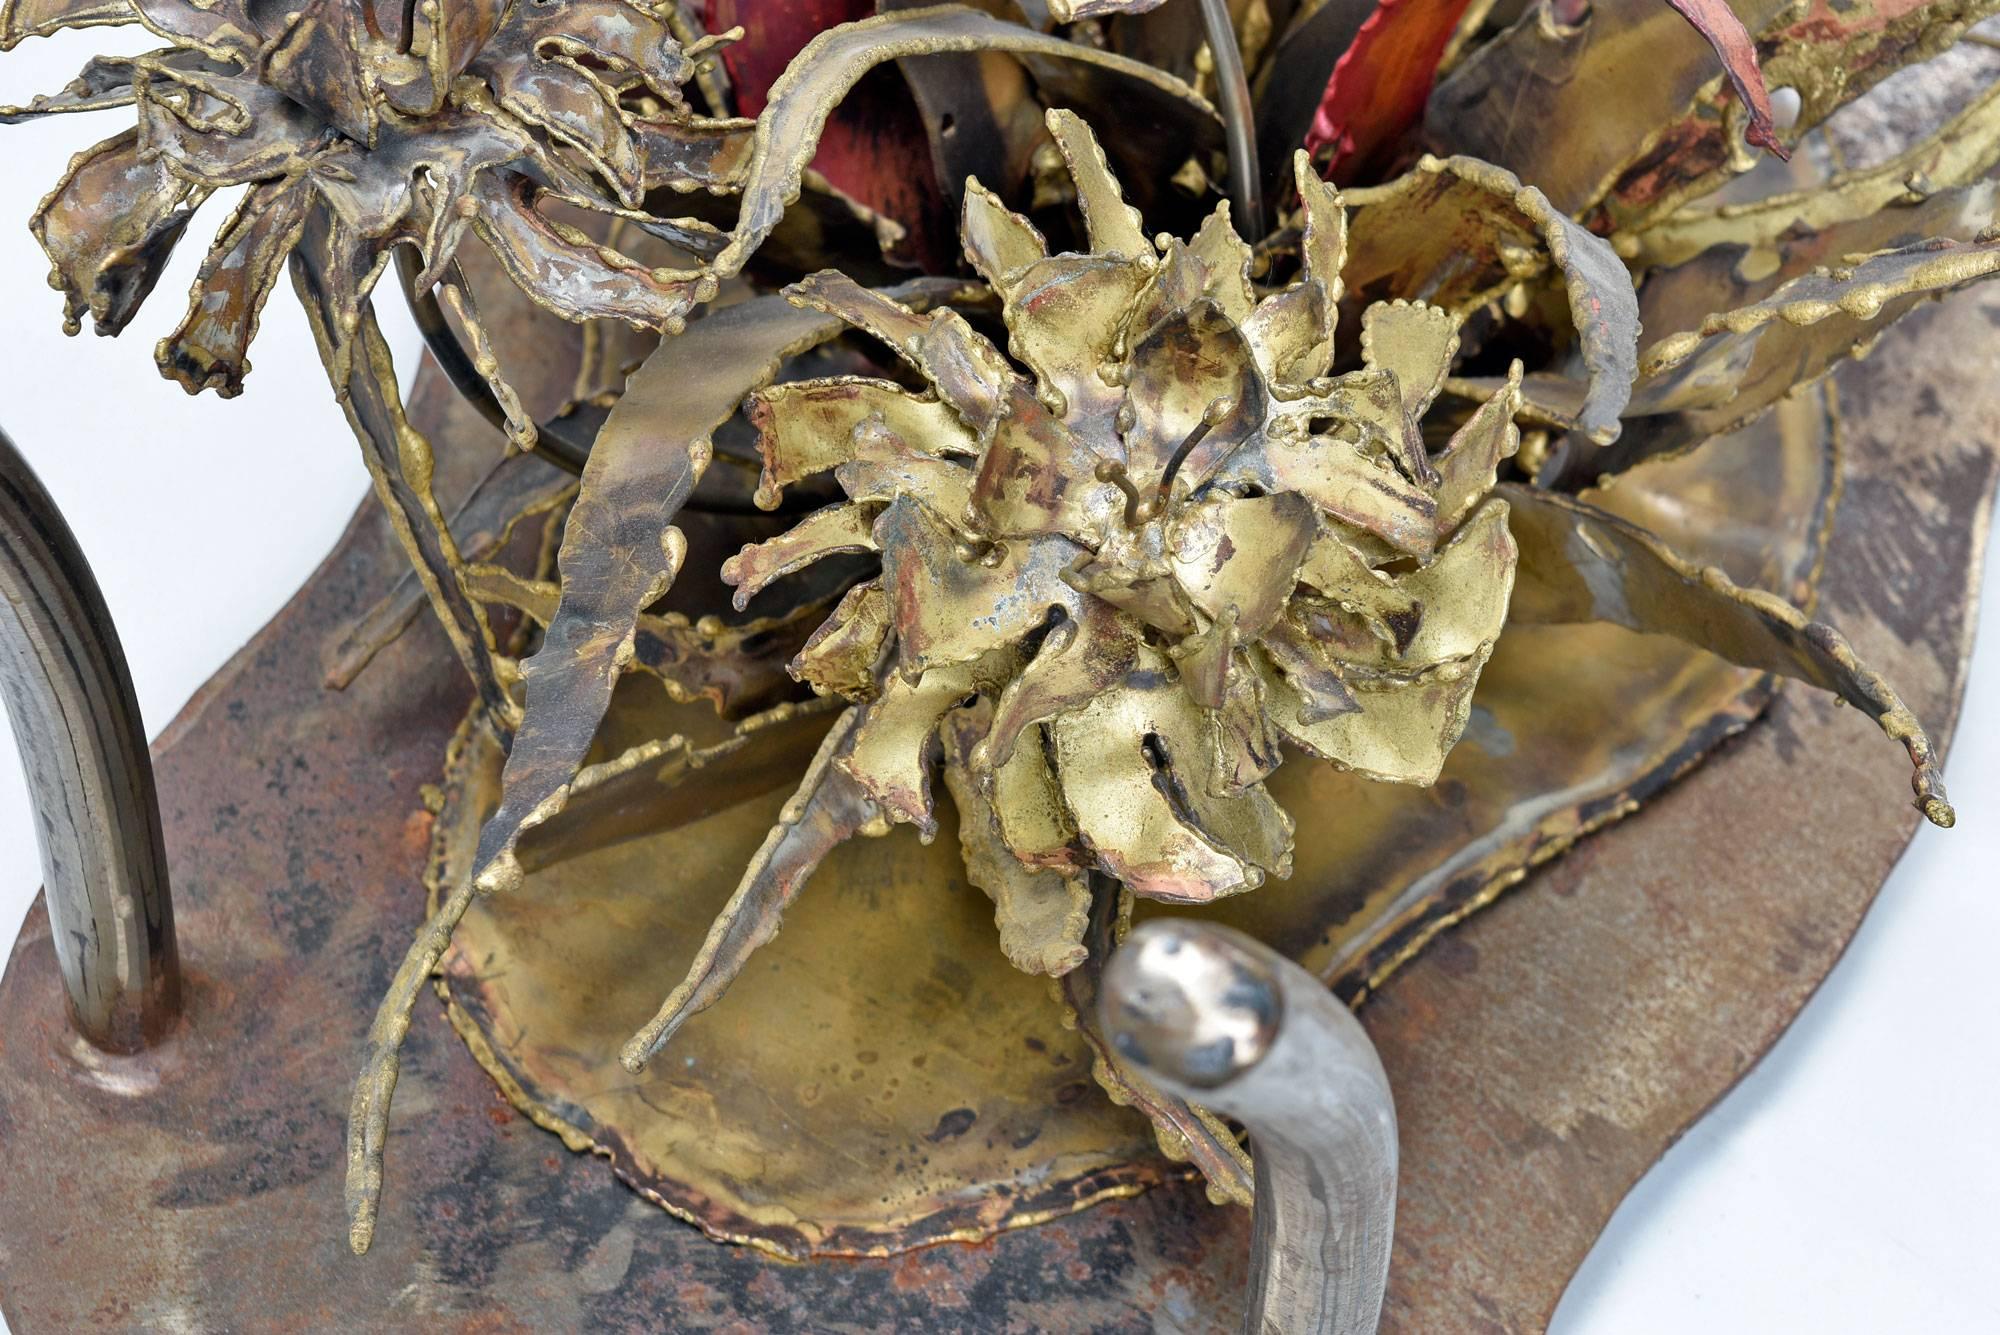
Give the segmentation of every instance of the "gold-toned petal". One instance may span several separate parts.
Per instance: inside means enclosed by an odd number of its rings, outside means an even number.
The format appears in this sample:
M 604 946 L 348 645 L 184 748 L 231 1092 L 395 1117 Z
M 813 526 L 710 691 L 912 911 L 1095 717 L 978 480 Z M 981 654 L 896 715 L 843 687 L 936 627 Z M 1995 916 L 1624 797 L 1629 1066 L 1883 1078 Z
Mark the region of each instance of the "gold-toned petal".
M 1367 453 L 1362 443 L 1331 435 L 1291 436 L 1272 434 L 1263 445 L 1273 490 L 1296 491 L 1333 517 L 1384 540 L 1399 552 L 1426 557 L 1435 549 L 1438 533 L 1436 500 L 1429 492 L 1408 480 L 1384 456 Z
M 1260 788 L 1226 799 L 1214 798 L 1214 753 L 1208 711 L 1198 707 L 1161 664 L 1142 668 L 1085 706 L 1049 722 L 1060 784 L 1082 840 L 1101 868 L 1142 897 L 1194 904 L 1256 887 L 1267 873 L 1289 875 L 1291 822 Z
M 975 178 L 967 180 L 961 220 L 962 245 L 967 259 L 994 290 L 1009 299 L 1015 287 L 1010 278 L 1028 265 L 1048 257 L 1045 239 L 1028 219 L 1006 207 L 997 196 Z
M 1473 691 L 1487 655 L 1483 654 L 1443 665 L 1412 681 L 1352 693 L 1356 709 L 1312 722 L 1305 717 L 1307 702 L 1284 677 L 1268 673 L 1264 681 L 1268 711 L 1276 727 L 1293 743 L 1313 756 L 1378 781 L 1426 786 L 1435 782 L 1446 757 L 1463 733 L 1469 716 Z
M 1212 211 L 1188 246 L 1189 251 L 1206 266 L 1209 278 L 1204 292 L 1232 322 L 1242 326 L 1249 320 L 1256 303 L 1250 277 L 1253 249 L 1238 234 L 1231 221 L 1230 202 L 1223 199 Z
M 1028 866 L 1015 857 L 1002 838 L 996 807 L 971 769 L 970 755 L 981 740 L 991 715 L 990 703 L 982 699 L 969 708 L 953 711 L 942 724 L 943 778 L 959 813 L 961 842 L 967 879 L 993 900 L 1001 950 L 1016 967 L 1033 974 L 1061 976 L 1082 963 L 1088 954 L 1082 940 L 1089 920 L 1091 896 L 1087 877 L 1077 871 Z
M 1209 710 L 1221 710 L 1225 700 L 1226 678 L 1229 672 L 1233 653 L 1239 641 L 1236 612 L 1233 607 L 1204 629 L 1177 642 L 1168 651 L 1179 673 L 1182 686 L 1194 702 Z
M 843 552 L 871 552 L 878 549 L 872 530 L 880 506 L 850 502 L 819 509 L 782 533 L 762 542 L 749 544 L 722 564 L 720 578 L 736 590 L 731 601 L 739 611 L 747 607 L 750 599 L 774 581 L 833 554 Z
M 1303 212 L 1302 258 L 1305 281 L 1318 283 L 1323 292 L 1328 321 L 1325 331 L 1330 359 L 1333 322 L 1345 292 L 1344 275 L 1347 263 L 1349 219 L 1341 193 L 1332 183 L 1322 180 L 1302 148 L 1294 153 L 1294 180 Z
M 1046 124 L 1074 182 L 1091 252 L 1131 260 L 1155 254 L 1138 210 L 1128 205 L 1092 129 L 1079 117 L 1066 109 L 1052 108 L 1046 113 Z
M 1422 603 L 1408 593 L 1396 579 L 1372 566 L 1368 558 L 1336 532 L 1323 531 L 1310 547 L 1299 571 L 1299 581 L 1324 595 L 1346 612 L 1358 617 L 1373 635 L 1401 651 L 1415 635 L 1423 613 Z
M 1334 666 L 1318 635 L 1305 624 L 1309 612 L 1302 605 L 1289 609 L 1286 617 L 1268 629 L 1259 643 L 1267 663 L 1290 689 L 1294 714 L 1301 723 L 1314 724 L 1358 712 L 1360 705 L 1341 672 Z
M 1609 244 L 1553 207 L 1543 193 L 1496 166 L 1465 157 L 1442 159 L 1425 155 L 1410 173 L 1386 185 L 1350 193 L 1358 209 L 1350 233 L 1346 279 L 1358 295 L 1420 299 L 1462 316 L 1553 262 L 1562 275 L 1569 310 L 1590 385 L 1578 424 L 1591 441 L 1602 446 L 1617 439 L 1620 415 L 1630 395 L 1637 362 L 1638 306 L 1629 274 Z
M 1508 377 L 1455 433 L 1433 462 L 1441 481 L 1437 493 L 1439 534 L 1450 534 L 1494 487 L 1500 463 L 1515 455 L 1519 447 L 1519 432 L 1513 421 L 1522 404 L 1522 366 L 1518 360 L 1512 363 Z
M 879 821 L 881 813 L 839 763 L 850 754 L 865 719 L 865 707 L 852 707 L 828 733 L 796 793 L 749 864 L 734 894 L 714 923 L 686 978 L 665 1000 L 654 1017 L 627 1043 L 620 1057 L 627 1070 L 639 1072 L 686 1021 L 718 1000 L 755 950 L 777 934 L 782 915 L 832 848 Z
M 1363 313 L 1361 341 L 1363 361 L 1369 367 L 1393 372 L 1406 413 L 1420 419 L 1440 391 L 1459 347 L 1458 318 L 1439 307 L 1398 299 L 1371 304 Z
M 0 105 L 0 126 L 23 123 L 51 115 L 77 113 L 131 106 L 137 96 L 133 84 L 137 60 L 131 57 L 115 56 L 97 56 L 88 61 L 78 76 L 54 94 L 35 94 L 25 106 Z M 0 4 L 0 34 L 4 34 L 11 6 Z M 5 37 L 0 35 L 0 50 L 6 49 Z
M 1521 547 L 1514 618 L 1529 625 L 1606 621 L 1642 632 L 1674 636 L 1740 666 L 1782 674 L 1834 693 L 1863 712 L 1909 752 L 1917 808 L 1934 824 L 1947 827 L 1954 823 L 1934 745 L 1887 681 L 1860 661 L 1843 636 L 1772 594 L 1736 585 L 1721 570 L 1696 566 L 1638 527 L 1576 499 L 1505 483 L 1498 491 L 1511 503 L 1513 532 Z
M 984 782 L 989 772 L 1002 838 L 1016 858 L 1029 866 L 1083 869 L 1088 863 L 1077 846 L 1077 831 L 1053 769 L 1046 729 L 1035 723 L 996 770 L 987 771 L 984 761 L 976 756 L 972 763 Z M 991 733 L 980 745 L 988 745 Z
M 871 699 L 877 692 L 877 671 L 892 628 L 891 604 L 878 579 L 866 581 L 848 590 L 835 610 L 814 632 L 791 663 L 790 672 L 822 695 L 837 695 L 857 701 Z
M 1079 431 L 1105 430 L 1123 399 L 1123 388 L 1106 380 L 1101 372 L 1118 360 L 1114 350 L 1129 310 L 1149 280 L 1145 269 L 1137 263 L 1100 255 L 1064 254 L 1032 262 L 1017 273 L 1006 295 L 1004 313 L 1011 355 L 1034 374 L 1041 396 Z
M 1168 562 L 1175 579 L 1195 606 L 1216 622 L 1229 617 L 1244 640 L 1254 640 L 1278 618 L 1297 584 L 1302 561 L 1317 532 L 1317 522 L 1310 503 L 1294 492 L 1248 498 L 1220 496 L 1177 509 L 1167 535 Z
M 584 233 L 551 220 L 536 207 L 537 188 L 524 176 L 488 172 L 478 176 L 471 191 L 479 206 L 473 224 L 515 284 L 546 309 L 567 320 L 618 319 L 635 326 L 678 334 L 694 306 L 712 297 L 717 287 L 714 278 L 654 269 L 595 242 Z
M 1282 738 L 1272 723 L 1265 705 L 1263 680 L 1246 651 L 1239 649 L 1233 654 L 1224 679 L 1222 703 L 1213 716 L 1214 764 L 1211 792 L 1218 797 L 1234 797 L 1259 784 L 1277 770 L 1283 759 Z
M 785 486 L 856 459 L 912 452 L 939 457 L 977 455 L 978 439 L 947 406 L 936 398 L 916 395 L 889 381 L 858 376 L 778 383 L 751 396 L 747 409 L 763 464 L 756 500 L 761 507 L 776 508 Z
M 1330 356 L 1330 342 L 1325 335 L 1331 321 L 1322 287 L 1316 282 L 1302 282 L 1260 302 L 1241 326 L 1266 381 L 1277 389 L 1278 397 L 1288 397 L 1299 392 L 1295 387 L 1324 372 Z
M 191 187 L 157 159 L 147 157 L 137 132 L 129 129 L 73 156 L 65 175 L 32 215 L 29 227 L 51 261 L 51 282 L 63 292 L 66 333 L 76 333 L 83 313 L 90 313 L 99 332 L 114 335 L 128 323 L 157 281 L 195 209 L 207 196 L 206 190 Z
M 786 288 L 785 297 L 796 305 L 834 315 L 885 344 L 929 379 L 939 396 L 980 436 L 990 433 L 1015 392 L 1025 388 L 999 351 L 954 311 L 943 309 L 923 317 L 880 293 L 865 288 L 843 273 L 824 269 Z
M 1058 608 L 1073 618 L 1080 610 L 1083 597 L 1060 578 L 1081 549 L 1061 538 L 1010 540 L 978 553 L 967 548 L 961 535 L 927 507 L 906 497 L 891 502 L 874 525 L 875 544 L 883 554 L 882 586 L 890 598 L 897 637 L 899 671 L 912 678 L 935 666 L 968 662 L 999 648 L 1023 642 Z
M 1495 498 L 1483 505 L 1438 554 L 1419 569 L 1395 579 L 1395 594 L 1417 610 L 1413 624 L 1407 619 L 1390 620 L 1396 636 L 1387 642 L 1371 633 L 1352 638 L 1329 634 L 1321 639 L 1336 651 L 1350 684 L 1358 689 L 1366 683 L 1356 677 L 1352 668 L 1392 676 L 1408 675 L 1452 661 L 1485 656 L 1498 638 L 1505 620 L 1515 576 L 1517 547 L 1509 532 L 1507 502 Z
M 1109 605 L 1094 597 L 1084 599 L 1078 609 L 1049 629 L 1031 661 L 1003 689 L 988 730 L 973 760 L 979 771 L 990 772 L 1009 763 L 1024 732 L 1033 725 L 1081 706 L 1128 674 L 1140 644 L 1137 635 Z
M 1265 421 L 1266 397 L 1253 352 L 1242 332 L 1213 301 L 1203 298 L 1186 308 L 1169 312 L 1135 341 L 1126 370 L 1126 393 L 1119 424 L 1126 452 L 1125 469 L 1141 497 L 1164 491 L 1176 477 L 1190 490 L 1204 480 Z
M 915 681 L 897 673 L 887 674 L 875 698 L 860 708 L 851 742 L 834 762 L 892 821 L 914 824 L 925 843 L 937 832 L 929 777 L 936 757 L 936 736 L 940 720 L 975 690 L 974 673 L 970 665 L 960 664 L 933 669 Z

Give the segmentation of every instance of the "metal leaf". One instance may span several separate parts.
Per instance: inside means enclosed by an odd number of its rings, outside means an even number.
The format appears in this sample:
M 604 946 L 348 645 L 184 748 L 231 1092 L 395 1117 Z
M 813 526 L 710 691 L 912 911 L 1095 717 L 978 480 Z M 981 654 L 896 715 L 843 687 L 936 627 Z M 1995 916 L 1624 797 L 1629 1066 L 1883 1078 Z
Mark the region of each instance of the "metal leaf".
M 1032 867 L 1020 861 L 1005 844 L 994 802 L 974 769 L 972 755 L 983 739 L 992 714 L 991 703 L 982 699 L 970 707 L 953 711 L 942 726 L 944 781 L 959 812 L 959 833 L 968 881 L 993 899 L 1002 952 L 1019 968 L 1030 973 L 1059 977 L 1083 962 L 1089 953 L 1083 939 L 1089 922 L 1091 896 L 1087 877 L 1076 871 Z
M 847 709 L 827 734 L 793 798 L 789 800 L 722 913 L 716 919 L 684 981 L 665 1000 L 654 1017 L 627 1043 L 620 1057 L 627 1070 L 638 1072 L 663 1047 L 686 1020 L 717 1001 L 753 952 L 777 933 L 782 915 L 827 854 L 840 843 L 882 820 L 880 811 L 837 762 L 850 750 L 866 707 Z
M 760 120 L 759 140 L 744 182 L 742 210 L 730 241 L 714 262 L 717 273 L 735 274 L 776 226 L 801 192 L 804 175 L 828 116 L 867 71 L 887 61 L 932 53 L 989 51 L 1038 56 L 1099 67 L 1156 90 L 1186 107 L 1189 117 L 1218 121 L 1212 108 L 1184 85 L 1146 65 L 953 5 L 877 16 L 824 32 L 809 43 L 770 90 L 770 103 Z
M 1638 631 L 1675 636 L 1737 665 L 1792 677 L 1834 693 L 1864 712 L 1907 750 L 1914 768 L 1912 783 L 1918 809 L 1934 824 L 1947 827 L 1955 823 L 1932 742 L 1890 685 L 1860 661 L 1841 633 L 1767 592 L 1739 587 L 1719 570 L 1695 565 L 1640 528 L 1578 500 L 1505 483 L 1499 490 L 1512 505 L 1512 527 L 1522 555 L 1512 618 L 1531 625 L 1607 621 Z
M 1346 275 L 1350 289 L 1361 295 L 1419 299 L 1459 314 L 1467 313 L 1533 272 L 1536 252 L 1543 249 L 1561 273 L 1589 386 L 1579 418 L 1580 429 L 1596 444 L 1609 444 L 1619 436 L 1619 416 L 1629 396 L 1637 358 L 1638 306 L 1627 270 L 1609 245 L 1556 210 L 1547 197 L 1504 170 L 1467 158 L 1439 159 L 1426 155 L 1412 172 L 1385 186 L 1350 193 L 1349 202 L 1359 209 L 1350 226 Z

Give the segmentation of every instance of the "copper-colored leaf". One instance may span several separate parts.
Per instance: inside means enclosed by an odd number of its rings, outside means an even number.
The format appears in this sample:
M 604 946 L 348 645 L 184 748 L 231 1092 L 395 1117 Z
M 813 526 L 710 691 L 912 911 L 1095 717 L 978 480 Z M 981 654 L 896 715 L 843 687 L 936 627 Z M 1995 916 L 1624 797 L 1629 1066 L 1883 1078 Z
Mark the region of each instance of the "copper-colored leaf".
M 1745 133 L 1748 142 L 1766 148 L 1781 159 L 1789 158 L 1789 150 L 1775 138 L 1771 106 L 1754 44 L 1739 18 L 1724 0 L 1667 0 L 1670 5 L 1710 44 L 1725 70 L 1739 98 L 1749 110 L 1750 121 Z
M 1383 0 L 1375 6 L 1333 68 L 1305 138 L 1305 148 L 1317 157 L 1324 156 L 1330 178 L 1347 181 L 1376 160 L 1420 120 L 1438 64 L 1470 0 Z

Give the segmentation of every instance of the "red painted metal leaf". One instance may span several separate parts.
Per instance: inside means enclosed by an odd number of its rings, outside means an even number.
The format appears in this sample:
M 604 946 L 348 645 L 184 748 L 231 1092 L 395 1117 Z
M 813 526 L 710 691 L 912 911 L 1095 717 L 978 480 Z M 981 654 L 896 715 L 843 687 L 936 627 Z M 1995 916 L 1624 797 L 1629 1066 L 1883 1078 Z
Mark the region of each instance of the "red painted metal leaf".
M 1372 165 L 1421 118 L 1441 56 L 1468 4 L 1468 0 L 1381 0 L 1335 65 L 1305 143 L 1327 178 L 1346 183 Z
M 1775 136 L 1771 106 L 1752 38 L 1725 0 L 1667 0 L 1670 5 L 1700 33 L 1716 53 L 1738 95 L 1751 114 L 1745 137 L 1749 143 L 1765 148 L 1781 159 L 1789 159 L 1789 151 Z

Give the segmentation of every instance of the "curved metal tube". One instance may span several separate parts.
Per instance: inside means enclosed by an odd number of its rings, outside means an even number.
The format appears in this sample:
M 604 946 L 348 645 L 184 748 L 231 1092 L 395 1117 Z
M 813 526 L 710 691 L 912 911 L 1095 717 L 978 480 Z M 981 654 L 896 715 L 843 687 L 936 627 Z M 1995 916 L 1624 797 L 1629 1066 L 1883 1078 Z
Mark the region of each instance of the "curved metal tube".
M 1249 1128 L 1255 1171 L 1255 1206 L 1246 1330 L 1259 1333 L 1364 1335 L 1377 1329 L 1386 1284 L 1394 1218 L 1398 1147 L 1392 1095 L 1373 1045 L 1347 1008 L 1306 971 L 1242 934 L 1208 923 L 1169 918 L 1139 925 L 1105 965 L 1100 1021 L 1115 1050 L 1147 1079 L 1181 1098 L 1235 1118 Z
M 1260 168 L 1252 99 L 1227 0 L 1199 0 L 1205 37 L 1215 64 L 1219 104 L 1224 122 L 1232 200 L 1239 217 L 1238 234 L 1255 245 L 1265 234 L 1262 172 Z
M 181 986 L 167 868 L 147 739 L 116 631 L 86 560 L 54 502 L 10 440 L 0 432 L 0 685 L 33 799 L 52 936 L 75 1026 L 92 1044 L 110 1051 L 134 1051 L 165 1035 L 181 1012 Z

